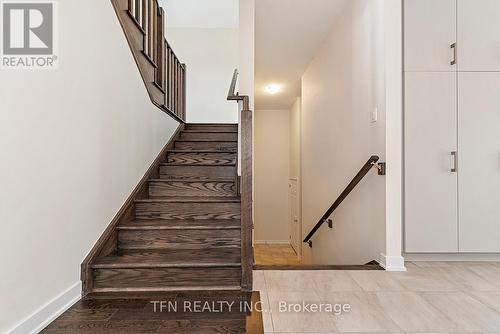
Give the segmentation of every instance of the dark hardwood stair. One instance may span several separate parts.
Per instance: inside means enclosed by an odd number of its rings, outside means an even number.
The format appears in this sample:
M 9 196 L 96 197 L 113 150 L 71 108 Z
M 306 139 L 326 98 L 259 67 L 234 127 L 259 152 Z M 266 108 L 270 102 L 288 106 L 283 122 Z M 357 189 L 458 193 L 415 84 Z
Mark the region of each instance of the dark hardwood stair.
M 149 194 L 151 197 L 166 196 L 224 196 L 235 197 L 237 194 L 234 180 L 208 180 L 200 181 L 192 180 L 160 179 L 149 181 Z
M 174 147 L 177 150 L 205 150 L 228 151 L 233 151 L 238 149 L 237 141 L 219 141 L 197 140 L 177 140 Z
M 153 292 L 206 290 L 241 290 L 242 271 L 241 256 L 241 202 L 238 192 L 236 171 L 238 126 L 230 124 L 187 124 L 166 152 L 163 159 L 158 165 L 158 170 L 148 178 L 143 196 L 134 200 L 128 214 L 129 218 L 116 226 L 115 248 L 99 257 L 90 266 L 92 277 L 92 289 L 88 292 L 88 296 L 117 292 Z
M 167 229 L 187 229 L 185 230 L 193 229 L 197 230 L 202 229 L 232 229 L 240 227 L 240 220 L 203 219 L 193 220 L 182 219 L 178 220 L 172 219 L 166 219 L 164 220 L 138 220 L 123 224 L 117 227 L 118 230 L 146 230 L 151 229 L 156 230 Z
M 167 163 L 179 165 L 183 164 L 192 165 L 235 165 L 237 157 L 237 151 L 231 151 L 223 152 L 215 150 L 173 150 L 168 153 L 167 159 Z

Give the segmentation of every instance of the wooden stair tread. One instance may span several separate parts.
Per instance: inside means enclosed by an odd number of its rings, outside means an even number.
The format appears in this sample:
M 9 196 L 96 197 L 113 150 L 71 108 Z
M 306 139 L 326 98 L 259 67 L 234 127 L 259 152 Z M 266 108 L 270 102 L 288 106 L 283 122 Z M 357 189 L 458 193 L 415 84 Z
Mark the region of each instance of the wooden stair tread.
M 179 139 L 175 141 L 178 142 L 205 142 L 224 143 L 237 143 L 237 140 L 223 140 L 205 139 Z
M 237 197 L 211 196 L 169 196 L 167 197 L 159 197 L 147 199 L 137 200 L 134 202 L 139 203 L 239 203 L 241 198 Z
M 197 300 L 211 300 L 215 299 L 215 301 L 226 300 L 232 300 L 239 302 L 240 300 L 247 301 L 251 294 L 251 292 L 243 292 L 245 291 L 236 292 L 225 290 L 214 290 L 206 291 L 200 290 L 198 291 L 193 290 L 189 291 L 172 291 L 160 294 L 159 295 L 154 292 L 146 292 L 142 293 L 138 292 L 130 292 L 118 293 L 114 292 L 95 294 L 96 293 L 91 293 L 84 297 L 84 300 L 89 299 L 93 299 L 98 300 L 102 299 L 106 301 L 121 300 L 140 300 L 140 301 L 144 300 L 148 302 L 152 300 L 175 300 L 182 299 L 186 300 L 190 299 Z
M 237 152 L 237 150 L 231 149 L 226 150 L 221 152 L 220 150 L 210 149 L 195 149 L 191 150 L 179 149 L 171 149 L 173 150 L 169 150 L 168 153 L 184 153 L 188 154 L 197 153 L 215 153 L 213 154 L 222 153 L 231 153 L 236 154 Z
M 153 179 L 150 179 L 149 182 L 171 183 L 173 182 L 186 183 L 212 183 L 210 182 L 219 183 L 234 183 L 236 179 L 215 179 L 217 178 L 211 179 L 206 178 L 208 179 L 199 180 L 191 179 L 171 178 L 157 178 Z
M 214 248 L 210 249 L 174 250 L 120 250 L 108 256 L 97 259 L 92 266 L 95 269 L 116 268 L 182 268 L 205 267 L 239 267 L 241 262 L 240 253 L 233 250 Z
M 145 230 L 149 229 L 153 230 L 170 229 L 174 230 L 177 229 L 185 229 L 189 230 L 196 229 L 240 229 L 240 220 L 222 219 L 202 219 L 194 220 L 170 219 L 172 220 L 165 219 L 163 220 L 136 220 L 130 223 L 122 224 L 117 227 L 118 230 Z
M 151 293 L 174 292 L 194 292 L 201 291 L 199 292 L 214 291 L 242 291 L 241 286 L 236 285 L 220 286 L 203 286 L 199 286 L 177 287 L 160 287 L 120 288 L 94 288 L 91 292 L 100 294 L 103 293 Z
M 184 130 L 181 132 L 188 133 L 238 133 L 238 131 L 236 130 L 221 130 L 212 130 L 206 129 L 204 130 Z
M 197 167 L 203 166 L 216 167 L 234 167 L 237 165 L 234 163 L 221 165 L 209 164 L 202 164 L 184 163 L 177 163 L 165 162 L 167 163 L 162 163 L 159 165 L 164 166 L 179 166 L 188 167 L 192 166 Z

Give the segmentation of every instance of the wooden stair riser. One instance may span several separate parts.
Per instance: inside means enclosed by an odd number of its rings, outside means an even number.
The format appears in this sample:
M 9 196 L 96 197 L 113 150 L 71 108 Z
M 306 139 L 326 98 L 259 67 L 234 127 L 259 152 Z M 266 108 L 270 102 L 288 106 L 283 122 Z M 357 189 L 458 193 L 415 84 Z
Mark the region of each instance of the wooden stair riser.
M 149 186 L 149 195 L 153 197 L 170 196 L 228 196 L 232 197 L 236 196 L 236 191 L 235 182 L 199 181 L 150 181 Z
M 236 124 L 187 124 L 186 123 L 185 130 L 196 131 L 238 131 L 238 125 Z
M 186 140 L 200 140 L 221 141 L 237 141 L 239 135 L 235 132 L 182 132 L 180 138 Z
M 193 229 L 215 229 L 217 228 L 222 229 L 239 228 L 241 225 L 240 221 L 236 220 L 221 219 L 215 220 L 206 219 L 192 220 L 186 220 L 164 219 L 162 220 L 143 220 L 130 222 L 130 223 L 118 226 L 118 230 L 139 230 L 150 229 L 154 230 L 161 229 L 184 229 L 188 230 Z
M 94 269 L 94 289 L 108 289 L 112 290 L 125 289 L 143 291 L 146 289 L 152 289 L 177 288 L 181 292 L 183 287 L 191 287 L 230 286 L 239 286 L 241 278 L 241 270 L 238 266 L 233 268 L 227 267 L 215 268 L 151 268 L 117 269 Z
M 135 204 L 136 206 L 136 218 L 139 219 L 228 219 L 239 220 L 241 217 L 240 203 L 220 203 L 216 202 L 212 203 L 185 203 L 143 202 L 139 202 Z
M 183 164 L 187 164 L 191 165 L 195 164 L 208 165 L 232 165 L 236 164 L 237 153 L 225 152 L 211 152 L 199 153 L 195 152 L 191 153 L 187 153 L 169 152 L 167 158 L 167 163 Z
M 170 179 L 201 180 L 214 180 L 218 179 L 229 180 L 235 180 L 237 171 L 235 166 L 184 166 L 162 165 L 160 168 L 160 178 L 165 179 Z
M 120 249 L 194 249 L 223 248 L 234 248 L 237 253 L 239 250 L 241 240 L 239 229 L 225 230 L 217 230 L 138 230 L 134 231 L 130 230 L 123 230 L 119 231 L 118 240 L 118 245 Z
M 176 141 L 173 147 L 177 150 L 214 150 L 223 152 L 224 151 L 232 151 L 236 150 L 238 146 L 237 142 L 231 141 Z

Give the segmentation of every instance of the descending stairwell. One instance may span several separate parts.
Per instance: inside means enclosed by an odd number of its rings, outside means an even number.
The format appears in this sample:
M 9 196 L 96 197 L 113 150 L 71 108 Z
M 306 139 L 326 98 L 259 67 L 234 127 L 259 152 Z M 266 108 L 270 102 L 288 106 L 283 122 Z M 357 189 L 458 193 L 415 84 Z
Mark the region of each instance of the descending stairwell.
M 148 179 L 148 194 L 145 198 L 134 201 L 132 218 L 116 225 L 116 248 L 109 254 L 97 257 L 90 264 L 89 284 L 87 293 L 140 292 L 206 290 L 241 290 L 242 271 L 241 262 L 241 205 L 237 187 L 237 125 L 198 125 L 192 124 L 185 127 L 166 154 L 166 158 L 160 165 L 157 178 Z

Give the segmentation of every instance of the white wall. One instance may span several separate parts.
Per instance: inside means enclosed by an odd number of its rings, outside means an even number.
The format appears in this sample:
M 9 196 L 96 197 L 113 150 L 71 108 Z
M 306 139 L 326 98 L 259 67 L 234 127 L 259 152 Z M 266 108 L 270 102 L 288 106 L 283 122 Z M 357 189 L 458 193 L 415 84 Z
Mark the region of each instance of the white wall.
M 255 86 L 255 22 L 255 0 L 239 0 L 239 74 L 239 90 L 242 95 L 248 95 L 250 99 L 250 109 L 254 111 Z
M 295 178 L 300 179 L 301 150 L 300 148 L 301 142 L 301 105 L 302 101 L 300 97 L 297 97 L 290 111 L 290 151 L 289 174 L 289 179 Z
M 289 218 L 288 188 L 290 153 L 290 110 L 256 110 L 255 115 L 255 153 L 254 157 L 255 169 L 255 190 L 254 194 L 255 218 L 255 242 L 289 242 Z
M 80 279 L 80 265 L 84 258 L 173 133 L 178 124 L 164 113 L 152 106 L 110 1 L 90 0 L 66 0 L 59 2 L 60 34 L 60 69 L 52 71 L 2 71 L 0 78 L 0 153 L 1 157 L 0 172 L 0 219 L 2 226 L 0 237 L 0 261 L 3 265 L 0 289 L 0 332 L 7 332 L 64 291 L 78 283 Z M 28 333 L 28 327 L 37 323 L 18 329 L 18 333 Z M 47 316 L 42 308 L 41 317 Z
M 183 28 L 167 27 L 167 39 L 181 61 L 187 64 L 187 121 L 198 123 L 237 123 L 238 119 L 237 104 L 232 101 L 227 101 L 227 96 L 234 69 L 238 67 L 239 56 L 238 47 L 239 31 L 235 28 Z
M 302 79 L 302 210 L 303 233 L 307 234 L 372 154 L 379 155 L 384 162 L 385 156 L 385 116 L 384 51 L 383 0 L 351 0 L 333 29 L 331 33 L 309 66 Z M 313 239 L 313 248 L 304 247 L 304 260 L 320 264 L 361 264 L 377 258 L 385 248 L 385 178 L 377 175 L 373 170 L 333 215 L 334 229 L 323 226 Z M 378 106 L 378 123 L 370 123 L 371 113 Z

